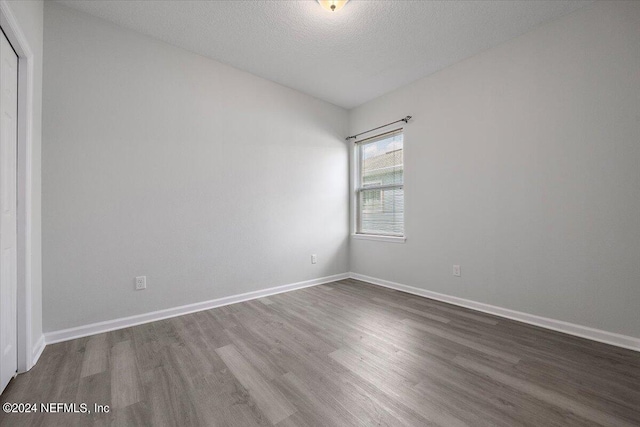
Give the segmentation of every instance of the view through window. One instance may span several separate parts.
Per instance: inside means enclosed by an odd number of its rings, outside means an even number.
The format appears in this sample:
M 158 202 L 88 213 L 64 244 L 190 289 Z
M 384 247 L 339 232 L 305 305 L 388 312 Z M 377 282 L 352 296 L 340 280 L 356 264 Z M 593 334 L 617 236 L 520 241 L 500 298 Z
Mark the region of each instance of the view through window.
M 366 139 L 356 145 L 358 171 L 357 176 L 358 182 L 356 191 L 357 199 L 357 234 L 383 235 L 390 236 L 404 236 L 404 195 L 403 134 L 401 130 Z

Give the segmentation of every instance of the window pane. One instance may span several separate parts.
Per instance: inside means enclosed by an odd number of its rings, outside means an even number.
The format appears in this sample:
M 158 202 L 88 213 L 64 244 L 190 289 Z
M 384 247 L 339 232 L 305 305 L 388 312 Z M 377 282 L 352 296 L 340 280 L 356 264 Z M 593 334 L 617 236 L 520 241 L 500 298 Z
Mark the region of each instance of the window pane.
M 402 188 L 393 188 L 389 189 L 381 189 L 363 190 L 359 192 L 360 198 L 359 204 L 360 210 L 360 227 L 359 232 L 365 234 L 372 234 L 395 235 L 401 236 L 404 235 L 404 192 Z
M 363 189 L 369 186 L 376 185 L 403 184 L 403 135 L 400 133 L 375 141 L 368 143 L 364 143 L 360 145 L 361 185 Z
M 366 234 L 404 236 L 404 192 L 402 187 L 404 178 L 403 151 L 403 134 L 400 132 L 366 142 L 358 145 L 360 183 L 358 194 L 358 233 Z M 378 186 L 392 186 L 389 188 L 373 188 Z

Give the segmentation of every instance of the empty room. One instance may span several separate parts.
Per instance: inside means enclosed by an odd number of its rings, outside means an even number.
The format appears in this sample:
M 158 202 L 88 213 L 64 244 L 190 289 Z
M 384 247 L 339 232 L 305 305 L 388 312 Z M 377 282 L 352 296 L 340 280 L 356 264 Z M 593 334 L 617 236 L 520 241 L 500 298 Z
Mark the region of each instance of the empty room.
M 611 426 L 640 426 L 640 1 L 521 0 L 0 0 L 0 426 L 441 426 Z

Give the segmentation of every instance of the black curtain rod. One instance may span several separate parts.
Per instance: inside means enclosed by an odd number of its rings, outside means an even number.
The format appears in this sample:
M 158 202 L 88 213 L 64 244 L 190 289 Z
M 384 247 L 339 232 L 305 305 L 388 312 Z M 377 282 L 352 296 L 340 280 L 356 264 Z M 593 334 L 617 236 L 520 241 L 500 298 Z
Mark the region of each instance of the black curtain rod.
M 346 137 L 346 140 L 355 139 L 359 136 L 388 126 L 396 123 L 403 122 L 408 123 L 408 121 L 413 117 L 411 116 L 405 116 L 407 117 L 401 119 L 381 126 L 362 132 L 355 135 Z

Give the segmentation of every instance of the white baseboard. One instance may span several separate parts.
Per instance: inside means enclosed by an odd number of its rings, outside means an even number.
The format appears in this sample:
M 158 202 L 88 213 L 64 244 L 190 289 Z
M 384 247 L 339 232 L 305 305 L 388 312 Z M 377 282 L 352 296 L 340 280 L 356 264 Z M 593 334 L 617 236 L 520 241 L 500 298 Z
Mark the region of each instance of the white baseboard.
M 35 345 L 33 346 L 32 355 L 32 362 L 30 367 L 31 367 L 35 366 L 46 346 L 44 333 L 39 338 Z
M 608 344 L 640 352 L 640 338 L 633 337 L 605 331 L 580 325 L 530 314 L 457 297 L 434 292 L 414 287 L 355 273 L 351 273 L 350 277 L 364 282 L 436 300 L 471 309 L 556 331 Z
M 350 277 L 349 273 L 339 274 L 280 286 L 221 298 L 152 312 L 90 324 L 72 328 L 44 333 L 45 344 L 51 344 L 111 331 L 160 320 L 174 317 L 218 307 L 250 300 L 308 287 L 345 279 Z
M 294 290 L 350 278 L 376 285 L 448 303 L 556 331 L 640 352 L 640 339 L 558 320 L 543 317 L 487 304 L 418 288 L 355 273 L 340 274 L 231 296 L 127 317 L 100 322 L 62 330 L 45 333 L 33 347 L 33 366 L 37 361 L 46 345 L 124 328 L 196 312 Z

